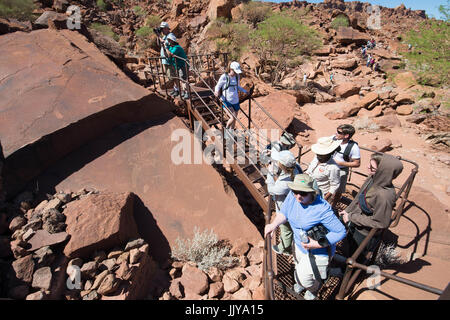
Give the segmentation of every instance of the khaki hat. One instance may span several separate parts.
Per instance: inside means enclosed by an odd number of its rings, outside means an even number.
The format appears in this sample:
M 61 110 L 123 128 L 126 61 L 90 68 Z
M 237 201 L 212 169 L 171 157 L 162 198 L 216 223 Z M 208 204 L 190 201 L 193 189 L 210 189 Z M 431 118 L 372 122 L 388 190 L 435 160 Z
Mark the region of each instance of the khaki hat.
M 318 139 L 317 143 L 312 145 L 311 149 L 315 154 L 322 155 L 326 155 L 331 153 L 337 149 L 340 145 L 341 144 L 341 140 L 335 140 L 331 137 L 322 137 Z
M 314 179 L 312 178 L 307 174 L 299 174 L 297 175 L 296 175 L 293 182 L 289 182 L 287 183 L 288 187 L 292 190 L 298 191 L 309 192 L 316 192 L 316 189 L 314 189 Z

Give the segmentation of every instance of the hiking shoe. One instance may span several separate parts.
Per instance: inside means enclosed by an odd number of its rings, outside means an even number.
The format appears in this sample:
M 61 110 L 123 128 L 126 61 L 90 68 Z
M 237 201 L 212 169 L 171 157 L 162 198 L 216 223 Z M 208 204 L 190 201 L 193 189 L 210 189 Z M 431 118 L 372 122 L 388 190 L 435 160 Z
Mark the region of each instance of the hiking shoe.
M 177 90 L 173 90 L 168 94 L 173 97 L 177 97 L 179 95 L 179 91 Z
M 277 246 L 279 245 L 273 245 L 272 248 L 272 250 L 278 254 L 285 255 L 285 256 L 289 256 L 291 255 L 288 251 L 284 250 L 282 250 Z
M 304 299 L 307 300 L 312 300 L 316 299 L 316 295 L 315 295 L 308 290 L 307 290 L 304 295 Z
M 298 294 L 300 294 L 303 290 L 304 292 L 305 288 L 297 283 L 295 283 L 294 286 L 294 291 Z

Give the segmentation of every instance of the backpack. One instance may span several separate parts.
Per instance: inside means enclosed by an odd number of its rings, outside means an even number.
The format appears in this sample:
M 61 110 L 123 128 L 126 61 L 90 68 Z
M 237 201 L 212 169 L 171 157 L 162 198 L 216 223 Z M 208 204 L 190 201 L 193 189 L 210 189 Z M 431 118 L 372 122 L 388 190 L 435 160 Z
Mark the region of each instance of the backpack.
M 349 141 L 346 148 L 343 153 L 343 157 L 346 162 L 348 162 L 350 159 L 350 154 L 351 150 L 355 144 L 358 145 L 358 143 L 352 140 L 349 140 Z
M 225 86 L 219 89 L 219 97 L 221 97 L 222 96 L 224 91 L 228 90 L 228 89 L 230 85 L 230 77 L 227 72 L 223 73 L 225 74 L 226 80 Z M 238 85 L 239 87 L 239 82 L 240 80 L 239 75 L 237 75 L 237 79 Z

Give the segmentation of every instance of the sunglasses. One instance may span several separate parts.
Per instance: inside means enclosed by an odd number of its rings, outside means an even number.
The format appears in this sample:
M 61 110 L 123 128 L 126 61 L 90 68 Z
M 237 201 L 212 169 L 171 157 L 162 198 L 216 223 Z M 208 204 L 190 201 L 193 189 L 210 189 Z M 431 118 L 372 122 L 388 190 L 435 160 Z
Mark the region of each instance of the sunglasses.
M 344 134 L 343 131 L 341 131 L 337 130 L 337 133 L 341 135 Z
M 292 190 L 295 195 L 302 195 L 300 196 L 305 197 L 310 193 L 308 192 L 300 191 Z

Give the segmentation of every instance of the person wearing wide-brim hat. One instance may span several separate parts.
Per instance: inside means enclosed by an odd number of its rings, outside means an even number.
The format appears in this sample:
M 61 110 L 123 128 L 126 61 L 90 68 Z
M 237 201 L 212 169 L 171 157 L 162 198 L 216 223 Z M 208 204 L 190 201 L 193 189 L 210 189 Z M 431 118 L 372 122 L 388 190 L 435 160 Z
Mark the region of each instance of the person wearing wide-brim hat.
M 300 174 L 295 176 L 294 181 L 287 184 L 291 191 L 283 203 L 281 210 L 277 212 L 273 222 L 265 226 L 265 236 L 270 235 L 272 236 L 277 227 L 286 222 L 290 223 L 294 234 L 295 252 L 294 258 L 295 264 L 295 277 L 296 283 L 293 289 L 299 293 L 306 288 L 305 299 L 314 299 L 321 285 L 322 281 L 316 278 L 326 279 L 327 275 L 327 268 L 329 261 L 334 253 L 336 243 L 343 239 L 346 234 L 345 228 L 336 216 L 333 211 L 330 204 L 323 199 L 314 187 L 314 180 L 308 174 Z M 304 243 L 301 239 L 301 230 L 308 232 L 310 229 L 320 224 L 328 231 L 325 236 L 317 240 L 308 237 L 309 243 Z
M 325 200 L 329 201 L 334 196 L 340 185 L 340 169 L 332 157 L 336 150 L 340 148 L 340 141 L 332 139 L 332 137 L 323 137 L 318 139 L 317 143 L 312 145 L 311 150 L 317 155 L 314 157 L 305 173 L 311 176 L 317 182 L 317 186 L 321 191 Z

